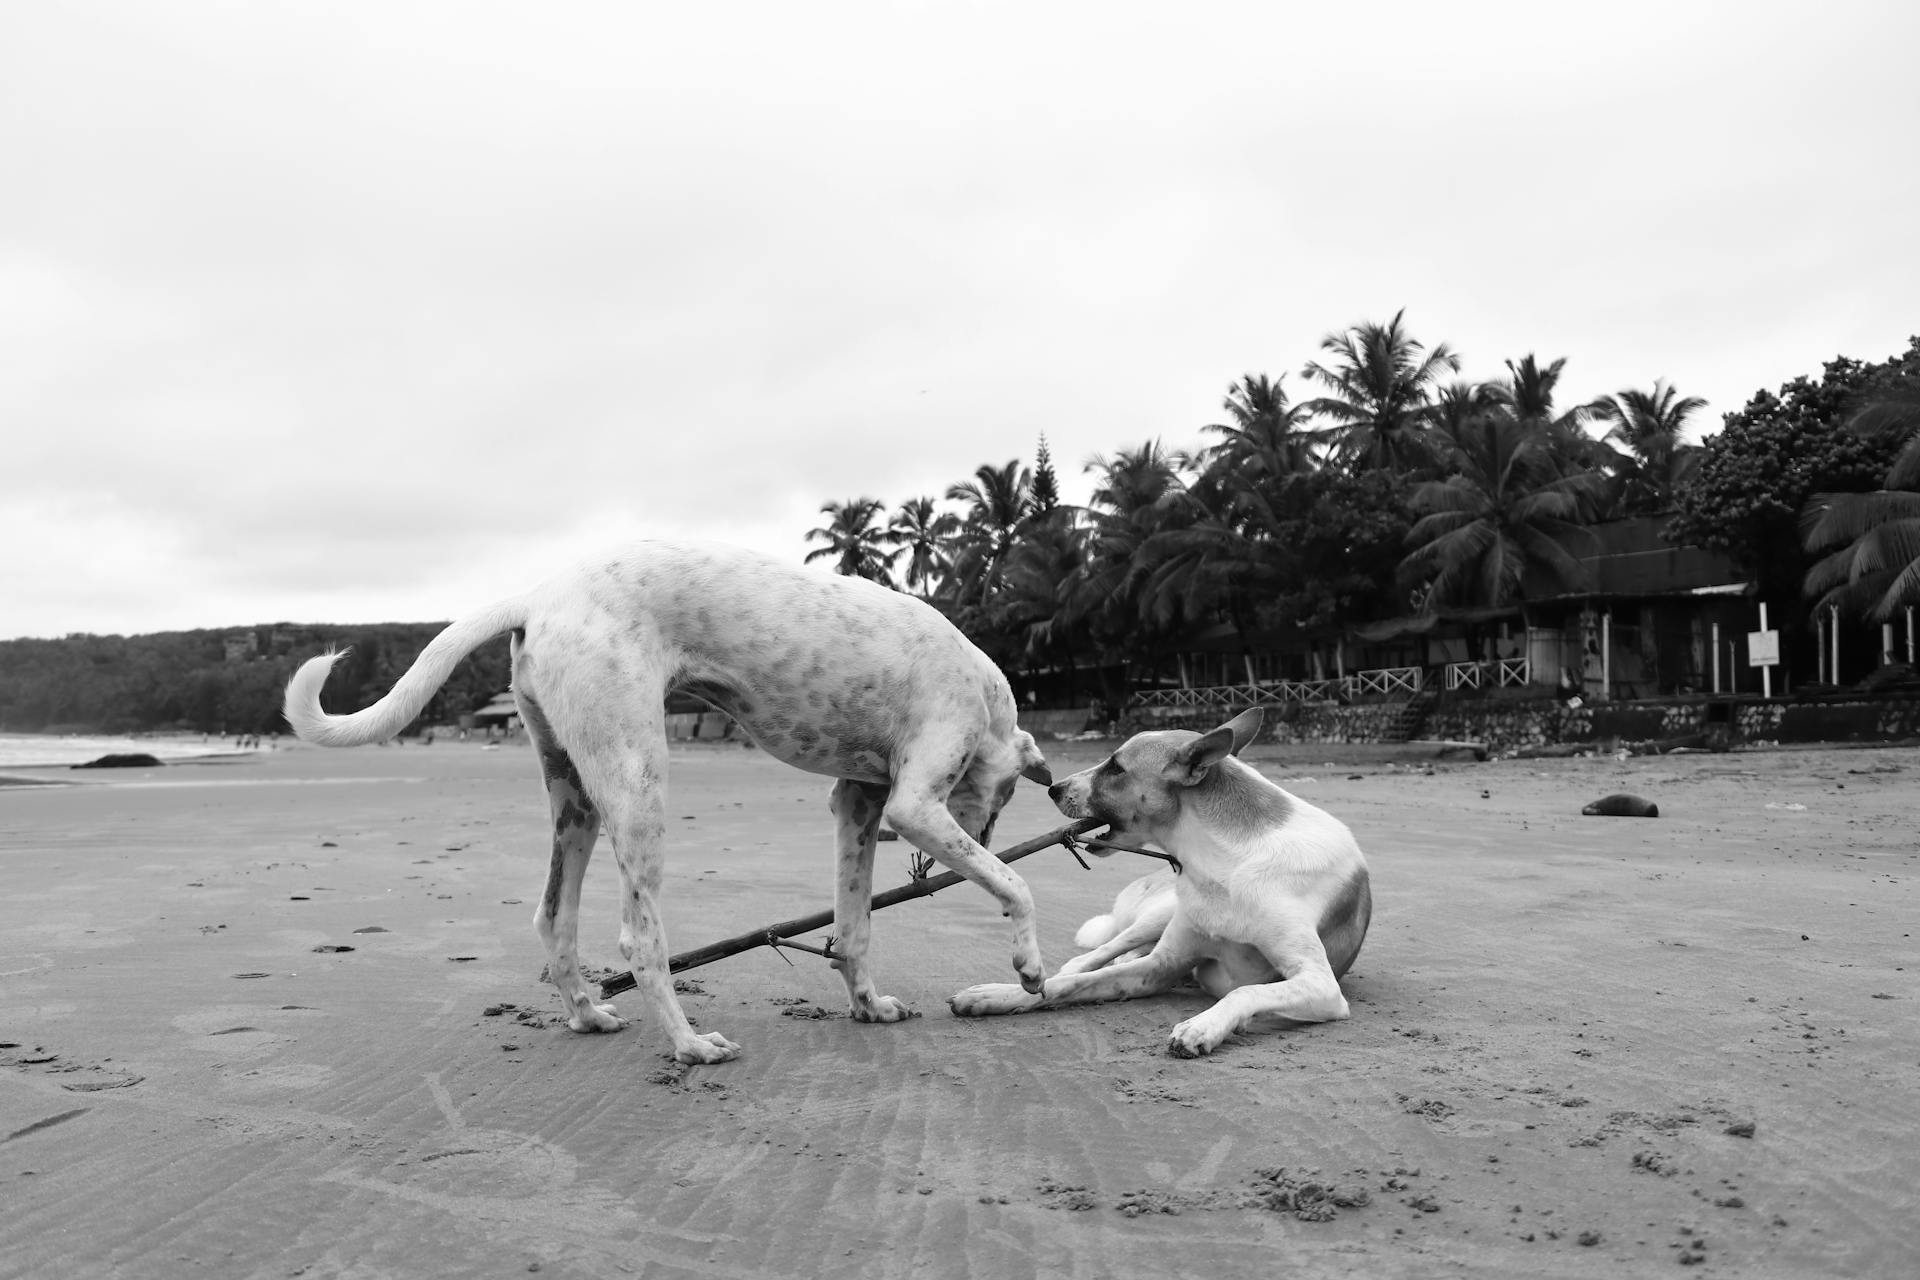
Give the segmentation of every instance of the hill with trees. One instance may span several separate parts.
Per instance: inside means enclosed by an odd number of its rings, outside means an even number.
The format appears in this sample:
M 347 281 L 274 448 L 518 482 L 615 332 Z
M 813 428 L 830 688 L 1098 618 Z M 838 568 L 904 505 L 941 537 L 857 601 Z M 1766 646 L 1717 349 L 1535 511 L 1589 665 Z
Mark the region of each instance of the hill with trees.
M 330 648 L 350 648 L 329 681 L 327 700 L 331 710 L 357 710 L 381 698 L 445 623 L 399 623 L 358 626 L 280 624 L 240 628 L 160 633 L 132 636 L 76 634 L 61 638 L 0 641 L 0 732 L 122 732 L 177 730 L 222 734 L 285 732 L 280 706 L 285 683 L 299 663 Z M 507 640 L 503 637 L 487 643 L 461 663 L 422 714 L 423 723 L 448 722 L 483 705 L 510 682 Z

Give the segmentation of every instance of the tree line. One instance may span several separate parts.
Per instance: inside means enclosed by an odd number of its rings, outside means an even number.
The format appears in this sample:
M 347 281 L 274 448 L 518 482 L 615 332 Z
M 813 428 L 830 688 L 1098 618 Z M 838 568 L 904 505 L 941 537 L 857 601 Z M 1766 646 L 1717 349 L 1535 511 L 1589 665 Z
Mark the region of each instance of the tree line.
M 1761 391 L 1699 445 L 1685 433 L 1705 403 L 1662 381 L 1566 408 L 1556 398 L 1566 359 L 1510 358 L 1500 379 L 1463 381 L 1459 356 L 1445 343 L 1429 347 L 1411 335 L 1402 314 L 1327 334 L 1291 392 L 1284 375 L 1246 374 L 1228 387 L 1218 420 L 1188 449 L 1151 441 L 1088 459 L 1093 493 L 1085 506 L 1064 505 L 1044 434 L 1032 463 L 985 464 L 939 497 L 913 496 L 893 507 L 871 496 L 825 503 L 808 559 L 927 598 L 1007 669 L 1102 672 L 1105 695 L 1124 699 L 1128 682 L 1182 643 L 1228 626 L 1247 650 L 1275 636 L 1322 644 L 1362 624 L 1415 613 L 1512 607 L 1580 590 L 1593 524 L 1629 516 L 1665 516 L 1668 541 L 1720 549 L 1758 582 L 1764 599 L 1787 605 L 1790 661 L 1813 663 L 1804 635 L 1813 607 L 1838 604 L 1847 616 L 1884 618 L 1920 597 L 1920 338 L 1905 353 L 1874 365 L 1842 357 L 1772 393 Z
M 1054 696 L 1102 694 L 1118 707 L 1131 684 L 1196 636 L 1227 627 L 1249 651 L 1275 635 L 1322 643 L 1365 623 L 1416 612 L 1515 605 L 1577 588 L 1590 526 L 1626 515 L 1665 515 L 1669 541 L 1724 550 L 1781 613 L 1785 656 L 1805 683 L 1814 661 L 1808 631 L 1813 610 L 1834 607 L 1853 620 L 1889 619 L 1920 600 L 1920 337 L 1903 354 L 1875 363 L 1843 357 L 1752 398 L 1699 446 L 1682 434 L 1703 405 L 1662 382 L 1562 408 L 1555 394 L 1567 360 L 1508 359 L 1502 379 L 1468 382 L 1448 345 L 1424 346 L 1399 316 L 1329 334 L 1291 392 L 1283 375 L 1246 374 L 1228 387 L 1220 416 L 1185 450 L 1152 441 L 1089 458 L 1093 494 L 1084 506 L 1065 505 L 1044 435 L 1032 464 L 983 465 L 938 497 L 827 502 L 807 558 L 929 599 L 1012 674 L 1054 673 Z M 330 706 L 357 710 L 380 698 L 445 623 L 339 626 L 282 624 L 254 628 L 0 641 L 0 731 L 278 732 L 283 685 L 299 662 L 329 647 L 353 647 L 328 684 Z M 422 716 L 443 723 L 481 706 L 510 682 L 507 642 L 500 638 L 465 660 Z M 1101 681 L 1075 690 L 1076 672 Z

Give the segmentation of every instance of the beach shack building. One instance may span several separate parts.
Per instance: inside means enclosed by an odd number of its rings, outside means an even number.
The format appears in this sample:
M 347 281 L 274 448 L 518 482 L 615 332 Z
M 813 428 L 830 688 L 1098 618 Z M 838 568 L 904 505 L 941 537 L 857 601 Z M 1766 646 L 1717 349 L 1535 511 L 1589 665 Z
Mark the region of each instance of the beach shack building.
M 485 706 L 460 717 L 461 727 L 471 729 L 476 728 L 486 730 L 497 728 L 511 734 L 520 726 L 519 709 L 510 690 L 496 694 Z
M 1149 706 L 1230 706 L 1255 701 L 1403 701 L 1447 695 L 1531 698 L 1578 692 L 1590 700 L 1760 691 L 1760 676 L 1747 664 L 1747 635 L 1757 628 L 1753 587 L 1722 552 L 1665 543 L 1660 534 L 1669 517 L 1655 515 L 1594 525 L 1577 586 L 1530 580 L 1523 602 L 1480 608 L 1413 609 L 1404 615 L 1356 625 L 1329 636 L 1245 635 L 1220 625 L 1191 637 L 1135 699 Z

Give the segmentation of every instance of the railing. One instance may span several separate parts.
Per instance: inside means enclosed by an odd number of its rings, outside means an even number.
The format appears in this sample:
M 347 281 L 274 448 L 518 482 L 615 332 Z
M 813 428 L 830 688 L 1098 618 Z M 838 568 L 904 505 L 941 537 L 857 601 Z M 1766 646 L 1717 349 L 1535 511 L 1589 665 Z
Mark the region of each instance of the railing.
M 1448 690 L 1493 688 L 1524 685 L 1530 682 L 1530 661 L 1526 658 L 1503 658 L 1489 661 L 1453 663 L 1447 664 L 1444 670 L 1445 685 Z
M 1343 678 L 1344 691 L 1349 698 L 1365 694 L 1389 695 L 1400 691 L 1412 695 L 1420 691 L 1423 681 L 1423 669 L 1419 667 L 1400 667 L 1360 671 Z
M 1267 699 L 1261 687 L 1243 685 L 1141 690 L 1135 692 L 1133 701 L 1142 706 L 1189 707 L 1228 707 L 1253 704 Z
M 1333 697 L 1338 684 L 1336 680 L 1281 680 L 1262 686 L 1262 690 L 1281 701 L 1297 701 L 1301 702 L 1324 701 Z
M 1231 708 L 1273 703 L 1327 701 L 1337 698 L 1349 700 L 1364 695 L 1416 694 L 1423 688 L 1424 670 L 1416 666 L 1359 671 L 1340 678 L 1316 680 L 1281 680 L 1252 685 L 1236 685 L 1140 690 L 1133 695 L 1136 706 L 1148 707 Z

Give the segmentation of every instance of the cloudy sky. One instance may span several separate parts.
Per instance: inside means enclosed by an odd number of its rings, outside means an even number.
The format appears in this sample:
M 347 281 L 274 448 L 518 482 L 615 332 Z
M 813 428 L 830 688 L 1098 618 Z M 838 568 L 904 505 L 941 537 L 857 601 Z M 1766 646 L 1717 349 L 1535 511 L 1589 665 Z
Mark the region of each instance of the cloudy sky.
M 1664 379 L 1711 402 L 1699 425 L 1839 353 L 1880 360 L 1920 329 L 1919 4 L 1769 3 L 1452 4 L 893 4 L 153 3 L 10 5 L 0 48 L 0 636 L 140 631 L 272 621 L 428 620 L 465 613 L 599 546 L 642 533 L 697 533 L 799 558 L 824 500 L 933 494 L 1048 437 L 1069 498 L 1084 498 L 1087 458 L 1152 438 L 1191 446 L 1241 373 L 1298 374 L 1328 332 L 1404 309 L 1416 337 L 1451 343 L 1477 378 L 1524 354 L 1568 358 L 1563 403 Z

